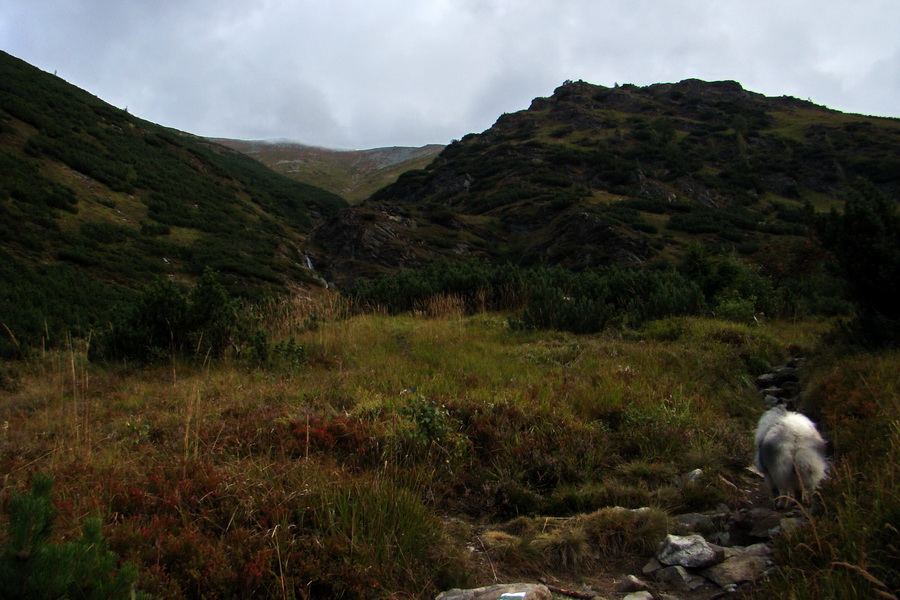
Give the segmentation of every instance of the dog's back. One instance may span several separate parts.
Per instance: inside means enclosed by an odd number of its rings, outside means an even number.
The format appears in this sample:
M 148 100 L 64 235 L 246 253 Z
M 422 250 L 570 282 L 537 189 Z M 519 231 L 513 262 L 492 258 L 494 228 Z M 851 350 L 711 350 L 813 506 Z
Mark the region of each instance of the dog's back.
M 786 410 L 784 406 L 776 406 L 768 411 L 760 418 L 756 434 L 756 466 L 765 478 L 771 492 L 777 499 L 775 504 L 782 508 L 789 502 L 788 498 L 802 499 L 816 488 L 827 474 L 827 464 L 825 460 L 825 443 L 812 421 L 802 414 Z

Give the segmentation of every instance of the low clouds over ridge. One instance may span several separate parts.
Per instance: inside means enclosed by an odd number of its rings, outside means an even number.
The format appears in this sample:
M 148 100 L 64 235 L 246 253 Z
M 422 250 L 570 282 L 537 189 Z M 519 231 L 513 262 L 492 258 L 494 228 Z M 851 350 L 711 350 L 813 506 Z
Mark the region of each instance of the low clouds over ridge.
M 793 95 L 848 112 L 900 117 L 900 41 L 895 30 L 900 18 L 900 4 L 883 0 L 856 3 L 764 0 L 752 3 L 681 1 L 561 0 L 521 3 L 504 0 L 337 2 L 266 0 L 248 5 L 237 0 L 166 0 L 150 3 L 137 0 L 6 0 L 0 8 L 0 48 L 147 119 L 205 136 L 244 138 L 288 138 L 310 144 L 349 148 L 440 143 L 489 127 L 501 113 L 524 109 L 533 97 L 548 95 L 567 78 L 607 85 L 629 82 L 641 85 L 690 78 L 739 80 L 746 88 L 769 95 Z

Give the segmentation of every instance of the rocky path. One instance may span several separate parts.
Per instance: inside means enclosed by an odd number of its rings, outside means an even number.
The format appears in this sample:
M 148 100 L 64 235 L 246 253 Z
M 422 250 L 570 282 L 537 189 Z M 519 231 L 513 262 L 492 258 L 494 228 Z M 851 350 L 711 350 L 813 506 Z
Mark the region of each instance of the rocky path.
M 601 574 L 578 583 L 559 581 L 518 582 L 464 590 L 450 590 L 439 595 L 437 600 L 549 600 L 553 598 L 571 598 L 603 600 L 709 600 L 741 598 L 773 569 L 772 541 L 787 531 L 802 524 L 804 519 L 800 511 L 776 512 L 760 475 L 750 466 L 738 484 L 748 500 L 748 508 L 733 510 L 722 504 L 715 511 L 682 514 L 672 517 L 672 531 L 644 563 L 614 565 L 620 570 Z M 800 390 L 796 370 L 802 361 L 796 359 L 757 378 L 760 395 L 768 403 L 793 397 Z M 688 478 L 700 475 L 696 472 L 684 476 Z

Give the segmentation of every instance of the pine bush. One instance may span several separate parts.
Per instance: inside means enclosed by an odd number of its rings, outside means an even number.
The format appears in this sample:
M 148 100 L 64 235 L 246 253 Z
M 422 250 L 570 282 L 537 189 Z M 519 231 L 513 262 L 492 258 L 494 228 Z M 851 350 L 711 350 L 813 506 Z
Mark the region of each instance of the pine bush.
M 37 473 L 33 476 L 31 492 L 14 496 L 10 502 L 6 542 L 0 554 L 0 598 L 53 600 L 75 598 L 95 600 L 129 599 L 134 597 L 134 583 L 137 572 L 134 564 L 126 563 L 120 567 L 117 555 L 108 549 L 108 542 L 101 536 L 101 520 L 94 518 L 84 521 L 82 537 L 71 542 L 63 544 L 49 542 L 57 514 L 52 504 L 50 493 L 53 481 L 49 476 Z

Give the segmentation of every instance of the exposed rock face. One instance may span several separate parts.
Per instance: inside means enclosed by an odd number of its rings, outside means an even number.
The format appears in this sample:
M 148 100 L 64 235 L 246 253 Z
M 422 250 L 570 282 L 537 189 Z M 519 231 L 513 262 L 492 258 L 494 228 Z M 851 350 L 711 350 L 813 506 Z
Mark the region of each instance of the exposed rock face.
M 416 254 L 414 244 L 409 243 L 410 231 L 418 227 L 416 222 L 399 214 L 387 207 L 372 205 L 366 213 L 347 209 L 337 214 L 314 232 L 313 240 L 323 251 L 320 255 L 318 267 L 330 279 L 345 280 L 345 275 L 368 276 L 376 274 L 379 267 L 392 269 L 421 267 L 425 262 Z
M 596 215 L 584 212 L 567 215 L 561 223 L 554 227 L 554 236 L 546 242 L 535 247 L 532 251 L 538 262 L 549 265 L 561 264 L 570 266 L 576 264 L 580 267 L 616 264 L 620 265 L 641 263 L 653 254 L 645 240 L 625 234 L 610 226 Z

